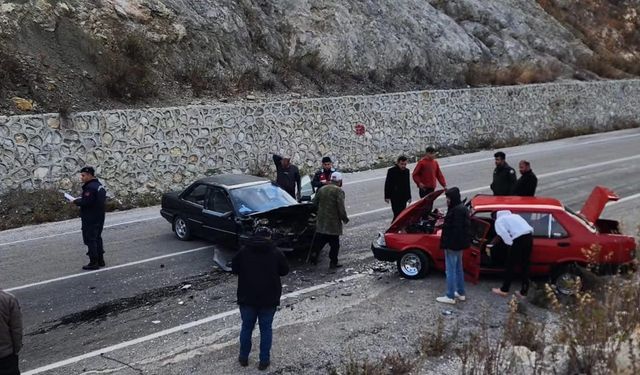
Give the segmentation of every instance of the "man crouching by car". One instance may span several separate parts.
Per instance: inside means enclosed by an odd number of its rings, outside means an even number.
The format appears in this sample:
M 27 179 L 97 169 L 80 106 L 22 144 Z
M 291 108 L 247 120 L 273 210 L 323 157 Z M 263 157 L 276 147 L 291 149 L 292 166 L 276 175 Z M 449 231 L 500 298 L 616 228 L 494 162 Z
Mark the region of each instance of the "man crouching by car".
M 463 250 L 470 246 L 470 234 L 469 236 L 470 222 L 469 211 L 464 205 L 461 200 L 460 192 L 457 186 L 447 190 L 445 194 L 448 208 L 442 229 L 440 246 L 444 250 L 445 254 L 446 279 L 447 291 L 445 296 L 439 297 L 436 300 L 441 303 L 455 304 L 456 300 L 465 301 L 464 277 L 462 260 Z
M 282 292 L 281 277 L 288 274 L 289 268 L 287 261 L 283 253 L 276 249 L 271 239 L 272 231 L 266 227 L 258 227 L 242 249 L 232 260 L 232 272 L 238 276 L 237 300 L 239 307 L 242 322 L 240 334 L 240 351 L 238 359 L 241 366 L 247 367 L 252 344 L 252 334 L 257 319 L 260 331 L 259 361 L 258 370 L 265 370 L 270 364 L 270 353 L 272 342 L 272 323 Z

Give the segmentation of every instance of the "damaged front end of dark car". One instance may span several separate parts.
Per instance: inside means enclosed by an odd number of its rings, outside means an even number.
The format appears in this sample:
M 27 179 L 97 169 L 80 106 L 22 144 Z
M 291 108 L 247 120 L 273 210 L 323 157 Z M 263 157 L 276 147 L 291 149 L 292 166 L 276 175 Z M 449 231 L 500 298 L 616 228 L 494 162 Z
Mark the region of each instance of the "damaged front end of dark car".
M 308 203 L 304 203 L 295 205 L 277 208 L 264 212 L 254 213 L 243 219 L 243 232 L 240 236 L 241 241 L 259 226 L 265 226 L 272 230 L 272 239 L 277 248 L 285 252 L 308 250 L 311 244 L 315 230 L 315 209 L 313 205 Z

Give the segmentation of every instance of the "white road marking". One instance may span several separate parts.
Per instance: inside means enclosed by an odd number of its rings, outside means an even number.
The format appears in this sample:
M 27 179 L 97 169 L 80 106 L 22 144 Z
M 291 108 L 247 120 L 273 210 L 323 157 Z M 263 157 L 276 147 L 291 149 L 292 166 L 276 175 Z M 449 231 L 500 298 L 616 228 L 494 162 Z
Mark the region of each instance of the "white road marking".
M 555 147 L 548 148 L 542 151 L 537 149 L 534 150 L 518 152 L 510 154 L 509 156 L 517 156 L 540 152 L 545 152 L 560 149 L 565 149 L 571 147 L 577 147 L 586 145 L 613 141 L 640 136 L 640 133 L 636 134 L 629 134 L 617 137 L 613 136 L 602 139 L 597 139 L 584 142 L 567 145 L 560 145 Z M 25 239 L 3 243 L 0 243 L 0 247 L 32 241 L 80 233 L 80 230 L 76 230 L 67 232 Z M 493 158 L 482 158 L 449 164 L 443 164 L 442 169 L 446 168 L 488 161 L 493 160 Z M 160 219 L 161 217 L 155 216 L 146 218 L 112 224 L 104 227 L 106 229 L 118 226 Z M 351 181 L 345 181 L 344 186 L 348 185 L 367 182 L 374 181 L 386 178 L 386 176 L 382 176 L 374 177 Z M 379 209 L 372 212 L 379 212 L 384 209 Z M 361 216 L 361 214 L 357 214 L 356 215 Z
M 57 237 L 64 236 L 71 234 L 81 233 L 81 230 L 74 230 L 71 231 L 49 235 L 31 238 L 13 241 L 11 242 L 0 243 L 0 247 L 3 246 L 16 244 L 31 241 L 37 240 Z M 161 219 L 161 216 L 155 216 L 153 217 L 139 219 L 117 223 L 112 224 L 104 226 L 104 229 L 106 229 L 124 225 L 137 223 L 144 222 L 152 220 Z
M 561 149 L 572 148 L 578 146 L 582 146 L 592 144 L 618 140 L 640 136 L 640 134 L 631 134 L 623 136 L 593 140 L 585 142 L 568 145 L 560 145 L 556 147 L 547 148 L 543 150 L 535 149 L 534 150 L 511 153 L 507 156 L 511 157 L 515 157 L 535 153 L 546 152 Z M 493 157 L 482 158 L 464 161 L 448 164 L 443 163 L 441 166 L 442 169 L 464 165 L 472 164 L 481 162 L 494 161 Z M 347 180 L 343 185 L 348 185 L 385 179 L 386 175 L 374 177 L 351 181 Z
M 103 272 L 131 266 L 145 263 L 167 258 L 191 253 L 213 248 L 211 245 L 193 249 L 172 253 L 145 259 L 104 268 L 97 270 L 74 274 L 28 284 L 11 288 L 4 290 L 10 292 L 25 289 L 36 286 L 48 284 L 60 281 Z
M 609 203 L 606 207 L 611 206 L 625 202 L 635 199 L 640 198 L 640 193 L 636 193 L 638 194 L 635 194 L 628 196 L 622 198 L 617 201 Z
M 96 350 L 31 370 L 22 373 L 24 375 L 33 375 L 63 367 L 91 358 L 146 342 L 175 333 L 228 317 L 239 313 L 238 309 L 231 310 L 215 314 L 205 318 L 187 323 L 134 339 Z M 355 274 L 337 280 L 316 285 L 289 293 L 282 296 L 281 300 L 293 298 L 332 286 L 342 282 L 346 282 L 364 277 L 366 274 Z

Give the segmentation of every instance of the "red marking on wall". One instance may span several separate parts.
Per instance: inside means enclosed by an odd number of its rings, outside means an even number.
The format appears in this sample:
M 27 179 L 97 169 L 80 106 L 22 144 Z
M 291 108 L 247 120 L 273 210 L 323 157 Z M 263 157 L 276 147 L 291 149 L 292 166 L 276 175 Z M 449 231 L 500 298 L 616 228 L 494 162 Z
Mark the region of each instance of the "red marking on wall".
M 365 134 L 366 129 L 364 125 L 362 124 L 356 124 L 354 128 L 355 132 L 356 135 L 361 136 Z

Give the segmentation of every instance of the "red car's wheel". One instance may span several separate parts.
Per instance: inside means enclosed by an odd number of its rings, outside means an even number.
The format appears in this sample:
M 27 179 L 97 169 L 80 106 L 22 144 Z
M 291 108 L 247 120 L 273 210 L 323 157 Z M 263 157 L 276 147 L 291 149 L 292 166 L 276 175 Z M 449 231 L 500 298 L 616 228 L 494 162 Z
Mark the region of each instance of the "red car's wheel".
M 572 264 L 566 264 L 558 268 L 554 274 L 552 282 L 555 286 L 558 293 L 562 295 L 570 296 L 574 294 L 581 289 L 581 281 L 580 270 L 576 264 L 570 263 Z
M 409 279 L 418 279 L 423 278 L 430 272 L 431 265 L 429 257 L 419 250 L 411 250 L 405 252 L 397 261 L 397 268 L 402 277 Z

